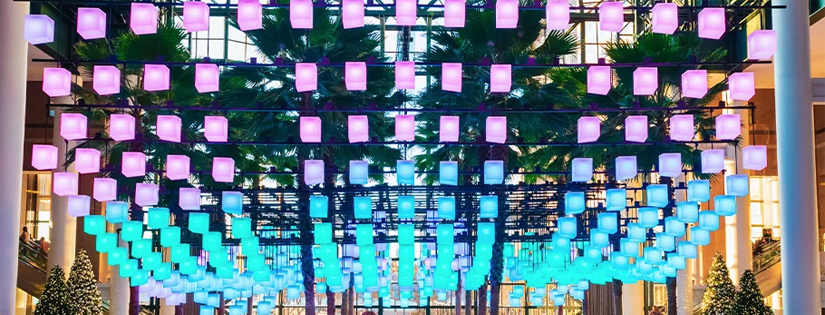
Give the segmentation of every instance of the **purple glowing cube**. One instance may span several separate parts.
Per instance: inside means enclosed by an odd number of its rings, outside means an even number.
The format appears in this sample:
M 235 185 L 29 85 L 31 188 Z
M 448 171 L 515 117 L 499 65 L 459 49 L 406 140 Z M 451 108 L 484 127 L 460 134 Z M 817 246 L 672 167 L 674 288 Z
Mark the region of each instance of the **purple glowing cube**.
M 350 143 L 365 142 L 369 142 L 369 127 L 368 116 L 364 115 L 349 115 L 348 118 L 348 136 Z
M 416 24 L 417 16 L 417 0 L 395 0 L 396 18 L 396 24 L 400 26 L 413 26 Z
M 205 116 L 204 119 L 204 135 L 206 139 L 210 142 L 226 142 L 228 139 L 228 121 L 226 117 L 220 116 Z
M 157 118 L 156 129 L 156 133 L 159 138 L 164 141 L 173 142 L 180 142 L 181 138 L 181 127 L 182 125 L 181 120 L 178 116 L 170 115 L 158 115 Z
M 767 167 L 767 146 L 749 146 L 742 149 L 743 157 L 743 167 L 748 170 L 762 170 Z
M 670 118 L 670 123 L 669 127 L 670 139 L 674 141 L 691 141 L 695 135 L 694 126 L 694 119 L 693 115 L 687 114 L 683 114 L 681 115 L 675 115 Z
M 755 87 L 754 74 L 751 72 L 743 72 L 741 73 L 736 73 L 729 76 L 729 92 L 731 99 L 738 101 L 749 101 L 755 94 Z
M 78 8 L 77 11 L 78 18 L 77 19 L 77 31 L 84 40 L 103 38 L 106 36 L 106 26 L 107 18 L 105 13 L 100 8 Z
M 44 44 L 50 43 L 54 41 L 54 21 L 46 15 L 36 14 L 25 15 L 24 22 L 24 38 L 33 45 Z
M 66 140 L 76 140 L 86 138 L 87 134 L 87 119 L 85 115 L 77 113 L 64 113 L 60 115 L 60 135 Z
M 701 159 L 702 173 L 707 174 L 712 174 L 721 172 L 724 168 L 724 156 L 725 158 L 724 150 L 720 149 L 716 149 L 712 150 L 706 150 L 702 151 L 701 155 Z
M 322 184 L 324 181 L 324 176 L 325 172 L 324 167 L 324 162 L 321 160 L 305 160 L 304 163 L 304 180 L 306 185 L 313 185 Z
M 695 98 L 700 99 L 706 95 L 708 90 L 708 79 L 706 70 L 689 70 L 683 73 L 682 78 L 681 92 L 683 97 Z
M 700 38 L 713 39 L 719 39 L 725 33 L 727 28 L 726 17 L 726 13 L 724 8 L 705 8 L 698 14 L 698 35 Z
M 465 26 L 466 8 L 466 0 L 444 0 L 444 27 L 452 27 L 461 28 Z
M 611 68 L 608 66 L 591 66 L 587 72 L 587 89 L 589 94 L 605 95 L 609 92 L 612 86 Z
M 364 26 L 364 13 L 365 9 L 363 0 L 342 0 L 342 18 L 343 28 L 348 29 L 362 27 Z
M 597 141 L 600 136 L 600 125 L 601 121 L 599 117 L 586 116 L 578 118 L 577 127 L 577 139 L 578 143 L 586 143 L 593 142 Z
M 52 145 L 40 145 L 36 144 L 32 146 L 31 163 L 32 167 L 38 170 L 49 170 L 57 168 L 58 164 L 58 148 Z
M 262 28 L 262 5 L 259 0 L 239 0 L 237 10 L 237 21 L 240 29 L 243 31 L 257 30 Z
M 120 93 L 120 86 L 121 74 L 119 69 L 113 66 L 93 66 L 93 88 L 98 95 L 110 95 Z
M 460 127 L 459 116 L 440 116 L 439 134 L 440 142 L 457 142 L 459 138 L 459 133 Z
M 624 24 L 624 13 L 623 2 L 619 1 L 611 1 L 609 2 L 602 2 L 599 8 L 599 18 L 600 30 L 611 32 L 621 32 Z
M 170 70 L 167 66 L 163 65 L 153 64 L 148 64 L 144 66 L 143 82 L 145 91 L 155 92 L 156 91 L 164 91 L 169 90 L 170 86 Z
M 101 154 L 98 150 L 91 148 L 77 148 L 75 151 L 75 170 L 81 174 L 85 174 L 96 173 L 100 171 L 101 158 Z
M 193 211 L 200 210 L 201 206 L 201 197 L 200 190 L 196 188 L 179 188 L 179 205 L 182 210 L 186 210 Z
M 396 89 L 415 89 L 415 63 L 412 61 L 395 61 L 395 81 Z
M 637 162 L 637 156 L 620 156 L 615 159 L 615 175 L 617 180 L 628 180 L 632 179 L 636 177 L 638 173 Z
M 89 196 L 81 195 L 69 195 L 67 199 L 68 214 L 73 217 L 84 217 L 90 214 L 91 198 Z
M 135 137 L 135 119 L 133 116 L 126 114 L 111 114 L 109 120 L 108 133 L 111 138 L 116 141 L 122 141 L 133 140 Z
M 207 31 L 209 28 L 210 7 L 204 2 L 192 1 L 185 1 L 183 7 L 183 21 L 184 27 L 188 33 L 203 31 Z
M 291 26 L 296 29 L 313 29 L 313 16 L 314 12 L 312 0 L 292 0 L 288 2 L 290 5 L 289 9 Z
M 366 90 L 367 86 L 367 68 L 365 62 L 345 62 L 345 85 L 348 90 L 354 90 L 361 91 Z
M 682 161 L 680 153 L 664 153 L 659 156 L 659 175 L 665 177 L 670 177 L 674 178 L 679 176 L 682 172 Z
M 296 92 L 304 92 L 313 91 L 317 89 L 317 65 L 313 63 L 296 63 L 295 67 L 296 69 L 295 80 Z
M 195 86 L 198 92 L 201 93 L 217 92 L 219 90 L 220 72 L 219 68 L 216 64 L 200 63 L 195 65 Z
M 634 116 L 628 116 L 625 120 L 625 140 L 629 142 L 637 142 L 641 143 L 646 141 L 648 136 L 648 130 L 649 126 L 648 121 L 648 117 L 645 115 L 638 115 Z
M 741 122 L 739 114 L 723 114 L 715 117 L 716 134 L 716 138 L 720 140 L 731 140 L 736 139 L 740 135 L 741 131 Z
M 496 3 L 496 7 L 495 11 L 496 15 L 496 28 L 503 29 L 511 29 L 516 28 L 518 23 L 519 17 L 519 0 L 497 0 Z
M 658 69 L 654 67 L 638 67 L 634 72 L 634 95 L 653 95 L 656 91 L 658 87 Z
M 112 201 L 116 199 L 117 193 L 117 182 L 115 179 L 107 178 L 95 178 L 93 184 L 93 198 L 100 202 Z
M 235 162 L 232 158 L 220 157 L 214 157 L 213 160 L 212 171 L 212 175 L 213 179 L 217 182 L 221 182 L 230 183 L 234 182 Z
M 486 141 L 493 143 L 505 143 L 507 138 L 507 118 L 504 116 L 491 116 L 486 118 L 486 126 L 485 130 L 486 136 Z
M 490 91 L 494 93 L 509 93 L 511 89 L 512 73 L 512 69 L 511 65 L 507 64 L 499 64 L 491 66 L 490 75 Z
M 674 3 L 657 3 L 652 10 L 652 32 L 663 34 L 673 34 L 679 26 L 678 11 L 678 6 Z
M 77 195 L 78 191 L 78 174 L 71 172 L 53 172 L 53 193 L 59 196 Z
M 446 91 L 459 92 L 459 94 L 462 90 L 462 86 L 463 72 L 461 63 L 442 63 L 442 90 Z
M 748 58 L 754 60 L 766 60 L 772 58 L 773 54 L 776 52 L 777 46 L 776 32 L 773 30 L 756 30 L 748 36 Z
M 69 96 L 71 93 L 72 73 L 67 70 L 62 68 L 44 68 L 43 73 L 43 80 L 42 89 L 44 93 L 51 97 Z
M 574 158 L 572 161 L 572 182 L 587 182 L 591 180 L 593 176 L 593 158 Z
M 128 177 L 141 177 L 145 176 L 147 159 L 145 155 L 141 152 L 123 152 L 122 156 L 121 165 L 121 172 L 123 176 Z
M 547 30 L 567 30 L 570 23 L 570 6 L 568 0 L 548 0 L 547 2 L 545 15 L 546 21 Z
M 157 32 L 158 22 L 158 9 L 151 3 L 138 3 L 131 3 L 130 18 L 130 27 L 135 34 L 139 35 L 154 34 Z
M 399 115 L 395 117 L 395 135 L 397 141 L 415 141 L 415 115 Z
M 188 179 L 190 175 L 190 157 L 183 155 L 168 155 L 166 162 L 166 177 L 171 180 L 181 180 Z
M 322 130 L 322 126 L 320 117 L 300 117 L 300 135 L 302 142 L 311 143 L 317 143 L 321 142 Z

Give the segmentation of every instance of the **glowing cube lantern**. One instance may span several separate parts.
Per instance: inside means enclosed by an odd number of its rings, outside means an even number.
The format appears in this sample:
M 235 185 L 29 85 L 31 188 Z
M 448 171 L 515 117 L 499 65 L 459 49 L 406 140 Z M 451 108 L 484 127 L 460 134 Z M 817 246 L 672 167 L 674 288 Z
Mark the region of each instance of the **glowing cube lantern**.
M 693 115 L 687 114 L 682 114 L 680 115 L 675 115 L 670 118 L 669 132 L 671 140 L 678 141 L 688 141 L 692 140 L 695 134 L 694 127 L 694 119 Z
M 692 180 L 688 182 L 687 197 L 688 201 L 699 202 L 707 202 L 710 198 L 710 184 L 708 180 Z
M 369 127 L 368 116 L 364 115 L 349 115 L 348 118 L 348 129 L 347 127 L 349 141 L 350 143 L 367 142 L 369 141 Z
M 600 136 L 600 125 L 601 121 L 599 117 L 587 116 L 583 117 L 580 117 L 577 122 L 577 139 L 578 143 L 586 143 L 593 142 L 597 141 Z
M 128 177 L 141 177 L 145 175 L 146 171 L 146 164 L 147 160 L 145 154 L 138 152 L 123 152 L 121 160 L 121 172 L 123 176 Z
M 310 217 L 315 218 L 326 218 L 328 215 L 328 196 L 310 196 Z
M 708 79 L 706 70 L 689 70 L 682 73 L 681 92 L 683 97 L 695 98 L 698 99 L 703 98 L 707 94 L 708 88 Z
M 60 134 L 64 139 L 69 141 L 82 139 L 87 137 L 87 119 L 85 115 L 76 113 L 64 113 L 60 115 Z
M 324 176 L 325 172 L 324 167 L 324 162 L 321 160 L 304 160 L 304 178 L 305 184 L 309 185 L 313 185 L 322 184 L 324 181 Z
M 395 118 L 395 135 L 397 141 L 415 141 L 415 120 L 414 115 L 397 115 Z
M 54 41 L 54 22 L 48 15 L 34 14 L 24 16 L 24 38 L 33 45 L 44 44 L 50 43 Z
M 776 51 L 777 45 L 776 32 L 773 30 L 757 30 L 748 35 L 748 59 L 755 60 L 766 60 L 771 58 Z
M 620 252 L 622 256 L 629 257 L 635 257 L 639 256 L 639 248 L 640 244 L 625 238 L 620 239 Z
M 226 142 L 228 139 L 228 121 L 226 117 L 220 116 L 205 116 L 204 119 L 204 135 L 206 139 L 210 142 Z
M 157 32 L 158 22 L 158 10 L 152 3 L 132 3 L 130 13 L 130 27 L 133 32 L 138 35 L 154 34 Z
M 737 174 L 735 175 L 730 175 L 725 177 L 725 193 L 728 195 L 732 195 L 738 197 L 743 197 L 747 195 L 749 191 L 749 179 L 748 175 L 744 174 Z
M 106 14 L 100 8 L 77 8 L 77 31 L 83 39 L 88 40 L 102 38 L 106 37 L 106 28 L 107 19 Z
M 570 215 L 583 213 L 586 208 L 585 192 L 574 192 L 572 191 L 565 194 L 564 206 L 565 214 Z
M 698 227 L 705 230 L 712 231 L 716 231 L 719 227 L 719 215 L 712 211 L 701 211 L 699 214 Z
M 89 215 L 90 213 L 91 198 L 89 196 L 81 195 L 71 195 L 67 197 L 67 202 L 68 214 L 73 217 L 84 217 Z
M 147 256 L 151 251 L 152 241 L 149 239 L 138 238 L 133 240 L 131 245 L 131 255 L 135 258 L 141 259 Z M 141 232 L 142 235 L 142 229 Z
M 396 14 L 396 24 L 400 26 L 413 26 L 416 24 L 417 14 L 417 0 L 396 0 L 395 4 Z
M 189 213 L 188 224 L 188 229 L 193 233 L 201 234 L 205 233 L 209 231 L 210 222 L 209 213 Z
M 415 185 L 415 162 L 408 160 L 399 160 L 398 159 L 396 169 L 397 184 L 410 185 Z
M 252 224 L 250 218 L 238 217 L 234 217 L 232 220 L 232 238 L 240 239 L 253 236 L 252 231 Z
M 637 156 L 620 156 L 615 159 L 615 175 L 617 180 L 628 180 L 632 179 L 636 177 L 638 173 L 637 162 Z
M 159 138 L 164 141 L 173 142 L 180 142 L 181 138 L 181 125 L 182 125 L 180 117 L 172 115 L 158 115 L 157 118 L 156 133 Z
M 466 10 L 466 0 L 445 0 L 444 5 L 444 27 L 452 27 L 461 28 L 465 26 Z
M 572 161 L 572 181 L 577 182 L 587 182 L 591 180 L 593 176 L 593 158 L 574 158 Z
M 200 63 L 195 65 L 195 89 L 197 89 L 199 93 L 217 92 L 220 88 L 221 71 L 216 64 L 210 63 Z
M 735 139 L 740 135 L 741 131 L 741 122 L 739 114 L 723 114 L 719 115 L 715 118 L 716 134 L 716 138 L 720 140 L 731 140 Z
M 743 72 L 741 73 L 735 73 L 729 76 L 728 80 L 729 86 L 729 92 L 731 99 L 738 101 L 749 101 L 755 94 L 755 87 L 754 74 L 751 72 Z
M 345 62 L 345 85 L 347 90 L 354 91 L 361 91 L 366 90 L 367 86 L 367 68 L 365 62 Z
M 189 179 L 189 157 L 184 155 L 171 154 L 166 156 L 166 178 L 172 180 L 176 180 Z
M 713 150 L 705 150 L 701 152 L 701 157 L 702 173 L 707 174 L 712 174 L 721 172 L 724 168 L 724 158 L 725 154 L 723 149 L 715 149 Z
M 607 95 L 610 90 L 612 86 L 612 74 L 610 66 L 592 66 L 588 68 L 587 75 L 587 89 L 588 93 L 592 94 L 603 95 Z
M 442 185 L 447 185 L 456 186 L 458 183 L 458 166 L 457 162 L 453 161 L 441 161 L 439 169 L 439 183 Z
M 709 231 L 698 226 L 690 228 L 690 242 L 695 245 L 700 246 L 707 246 L 710 242 L 710 231 Z
M 443 196 L 438 198 L 438 218 L 443 219 L 454 220 L 456 213 L 456 204 L 455 197 L 449 197 Z
M 317 89 L 317 65 L 313 63 L 297 63 L 295 66 L 296 70 L 295 79 L 295 86 L 297 92 L 306 92 L 313 91 Z
M 320 117 L 300 117 L 300 136 L 302 142 L 313 143 L 317 143 L 321 142 L 322 130 L 322 126 Z
M 658 170 L 660 176 L 669 177 L 678 177 L 682 172 L 682 162 L 680 153 L 664 153 L 659 156 L 659 163 Z
M 121 227 L 121 237 L 124 241 L 131 242 L 141 239 L 143 235 L 144 230 L 143 229 L 143 223 L 140 221 L 123 221 Z
M 78 195 L 78 174 L 71 172 L 53 172 L 53 193 L 60 196 Z
M 440 116 L 439 134 L 440 142 L 457 142 L 459 138 L 459 128 L 460 130 L 459 116 Z
M 415 203 L 414 196 L 398 196 L 397 207 L 398 215 L 399 219 L 413 219 L 415 215 Z
M 412 61 L 395 61 L 395 81 L 396 89 L 416 89 L 415 78 L 415 63 Z
M 634 76 L 633 80 L 634 84 L 634 95 L 653 95 L 656 91 L 658 87 L 658 69 L 654 67 L 638 67 L 634 72 Z
M 498 197 L 493 195 L 494 196 L 484 196 L 480 197 L 480 218 L 496 218 L 498 215 L 499 206 L 498 201 Z M 566 214 L 570 214 L 569 210 Z
M 332 223 L 323 223 L 319 222 L 314 224 L 314 244 L 324 244 L 332 242 Z
M 674 3 L 657 3 L 652 10 L 652 32 L 663 34 L 673 34 L 679 26 L 678 11 L 678 6 Z
M 557 228 L 558 226 L 557 234 L 559 237 L 567 239 L 574 239 L 577 235 L 577 227 L 578 225 L 576 217 L 562 217 L 557 219 Z
M 546 17 L 546 25 L 548 30 L 567 30 L 570 23 L 570 6 L 568 0 L 548 0 L 546 6 L 545 19 Z
M 117 247 L 117 234 L 113 233 L 103 233 L 95 237 L 96 243 L 95 247 L 98 252 L 103 253 L 107 253 Z
M 679 241 L 677 244 L 677 254 L 680 256 L 690 259 L 696 259 L 697 257 L 697 247 L 696 245 L 686 241 Z
M 364 26 L 364 14 L 365 8 L 363 0 L 343 0 L 341 12 L 342 16 L 342 22 L 344 29 L 348 29 L 362 27 Z
M 148 224 L 147 224 L 150 229 L 158 229 L 165 228 L 169 226 L 170 216 L 170 212 L 168 208 L 162 208 L 156 207 L 154 208 L 150 208 L 148 212 Z
M 743 168 L 749 170 L 762 170 L 767 167 L 767 146 L 748 146 L 742 149 L 743 159 Z
M 685 223 L 681 221 L 676 217 L 668 217 L 664 219 L 664 224 L 665 228 L 664 233 L 667 235 L 675 237 L 681 237 L 685 235 L 686 229 Z
M 518 23 L 519 17 L 519 0 L 497 0 L 496 3 L 496 7 L 495 11 L 496 17 L 496 28 L 503 29 L 511 29 L 516 28 Z
M 658 208 L 662 208 L 668 205 L 670 201 L 669 194 L 669 189 L 668 185 L 662 184 L 647 185 L 646 192 L 647 206 Z
M 185 1 L 183 8 L 183 22 L 185 30 L 190 33 L 202 31 L 207 31 L 209 28 L 210 7 L 204 2 L 194 1 Z
M 659 223 L 659 209 L 652 207 L 642 207 L 638 209 L 638 224 L 643 228 L 652 228 L 656 227 Z
M 44 68 L 43 73 L 43 78 L 42 89 L 44 93 L 51 97 L 69 96 L 71 93 L 72 73 L 67 70 L 62 68 Z
M 699 203 L 692 201 L 685 201 L 683 202 L 678 202 L 676 209 L 676 216 L 679 221 L 686 223 L 694 223 L 698 220 L 699 210 Z
M 135 190 L 135 203 L 141 206 L 152 206 L 157 205 L 159 198 L 159 186 L 155 184 L 147 183 L 137 183 Z
M 655 247 L 663 251 L 669 252 L 675 250 L 676 243 L 676 239 L 674 236 L 668 235 L 665 233 L 655 233 Z
M 129 204 L 122 202 L 112 201 L 106 203 L 105 220 L 113 224 L 121 223 L 129 219 Z
M 512 75 L 512 69 L 511 65 L 507 64 L 497 64 L 491 66 L 490 73 L 490 92 L 495 93 L 509 93 L 511 89 Z
M 713 198 L 714 205 L 714 209 L 715 213 L 721 216 L 730 216 L 735 215 L 737 211 L 736 202 L 736 196 L 732 195 L 718 195 Z
M 643 243 L 646 239 L 646 229 L 642 227 L 637 223 L 629 223 L 627 227 L 627 238 L 634 242 Z
M 38 145 L 36 144 L 32 146 L 31 163 L 32 167 L 38 170 L 49 170 L 57 168 L 58 164 L 58 148 L 52 145 Z
M 368 162 L 364 161 L 349 161 L 349 178 L 350 184 L 364 185 L 368 183 L 369 179 L 369 166 Z
M 625 120 L 625 140 L 629 142 L 637 142 L 641 143 L 646 141 L 648 137 L 648 127 L 649 129 L 648 117 L 643 115 L 635 115 L 633 116 L 628 116 Z
M 504 181 L 504 162 L 500 160 L 489 160 L 484 162 L 484 185 L 493 185 L 502 184 Z
M 360 247 L 367 245 L 373 245 L 373 224 L 356 224 L 356 244 Z
M 442 90 L 447 91 L 456 92 L 460 93 L 462 90 L 462 86 L 463 72 L 461 63 L 442 63 L 442 76 L 441 80 Z
M 726 32 L 727 28 L 726 13 L 724 8 L 705 8 L 698 14 L 698 34 L 700 38 L 713 39 L 720 39 L 722 35 Z
M 84 218 L 83 225 L 83 229 L 85 233 L 91 235 L 95 235 L 95 236 L 106 232 L 106 222 L 104 217 L 100 215 L 89 215 Z
M 663 257 L 664 253 L 660 250 L 656 248 L 652 247 L 646 247 L 643 251 L 643 256 L 646 263 L 653 265 L 657 265 L 662 263 L 663 261 Z
M 590 231 L 590 245 L 598 248 L 601 248 L 609 245 L 609 234 L 606 232 L 595 229 L 591 230 Z
M 625 189 L 608 189 L 606 192 L 606 211 L 620 211 L 625 209 L 627 205 L 627 194 Z
M 237 21 L 240 29 L 243 31 L 257 30 L 262 28 L 262 6 L 259 0 L 239 0 L 237 8 Z
M 372 203 L 373 202 L 371 197 L 353 197 L 353 205 L 354 217 L 357 219 L 370 219 L 373 217 L 372 208 L 373 210 Z
M 602 2 L 599 8 L 599 25 L 601 31 L 616 32 L 621 32 L 624 25 L 624 13 L 623 2 L 619 1 L 610 1 L 608 2 Z
M 182 210 L 189 210 L 191 211 L 200 210 L 201 202 L 200 190 L 197 188 L 188 188 L 184 187 L 179 189 L 179 205 Z

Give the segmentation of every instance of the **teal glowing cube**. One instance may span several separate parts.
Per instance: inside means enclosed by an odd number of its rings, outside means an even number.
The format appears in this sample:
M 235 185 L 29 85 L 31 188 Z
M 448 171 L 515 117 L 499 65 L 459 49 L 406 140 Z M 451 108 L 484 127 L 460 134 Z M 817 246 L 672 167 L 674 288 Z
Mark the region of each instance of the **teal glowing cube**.
M 211 306 L 207 305 L 201 305 L 199 309 L 199 315 L 214 315 L 215 311 L 215 308 Z M 267 315 L 270 312 L 266 312 Z
M 565 214 L 570 215 L 583 213 L 586 208 L 585 192 L 567 192 L 564 198 Z
M 628 239 L 621 239 L 620 242 L 620 251 L 623 256 L 630 257 L 635 257 L 639 256 L 639 247 L 640 243 L 632 241 Z
M 369 178 L 369 164 L 365 161 L 349 161 L 349 178 L 350 184 L 359 185 L 367 185 Z
M 169 226 L 170 217 L 170 213 L 168 208 L 150 208 L 148 212 L 148 225 L 149 229 L 160 229 Z
M 651 228 L 656 227 L 659 223 L 659 212 L 657 208 L 649 207 L 642 207 L 638 209 L 638 222 L 641 227 L 646 228 Z
M 258 254 L 259 246 L 259 237 L 249 237 L 241 239 L 241 247 L 243 255 L 250 256 Z
M 117 234 L 113 233 L 103 233 L 96 236 L 96 250 L 101 253 L 107 253 L 117 247 L 118 243 L 118 239 Z
M 241 192 L 231 191 L 223 191 L 221 199 L 221 209 L 226 213 L 240 215 L 243 213 L 243 200 L 244 196 Z
M 269 268 L 267 267 L 262 268 L 264 269 L 258 270 L 253 272 L 253 280 L 257 282 L 266 282 L 270 280 L 271 276 L 271 272 Z
M 252 236 L 252 227 L 251 218 L 241 217 L 232 217 L 232 237 L 236 239 L 240 239 Z
M 365 245 L 373 245 L 373 228 L 372 224 L 356 224 L 356 245 L 360 246 Z
M 190 257 L 191 248 L 189 244 L 179 244 L 171 247 L 171 253 L 170 258 L 171 262 L 176 263 L 181 263 Z
M 675 251 L 676 241 L 675 237 L 668 235 L 664 233 L 656 233 L 655 236 L 656 241 L 655 242 L 655 247 L 666 252 Z
M 479 222 L 477 229 L 478 243 L 487 244 L 493 244 L 495 241 L 495 224 L 490 222 Z
M 601 248 L 595 247 L 586 247 L 584 250 L 584 257 L 594 263 L 601 262 L 602 259 Z
M 152 239 L 142 239 L 142 238 L 132 242 L 131 251 L 131 255 L 136 258 L 144 258 L 152 252 Z
M 713 198 L 715 210 L 716 213 L 721 216 L 731 216 L 736 214 L 737 210 L 736 201 L 736 197 L 732 195 L 720 195 Z
M 663 261 L 663 252 L 660 250 L 656 248 L 652 247 L 645 247 L 643 253 L 644 259 L 647 264 L 656 265 L 660 265 Z
M 646 241 L 646 229 L 642 227 L 637 223 L 629 223 L 627 226 L 627 238 L 632 241 L 641 243 Z
M 442 196 L 438 198 L 438 218 L 441 219 L 454 220 L 456 213 L 456 206 L 455 197 Z
M 415 229 L 414 224 L 408 224 L 398 224 L 398 244 L 403 245 L 410 245 L 414 244 L 415 238 Z
M 442 185 L 449 185 L 454 186 L 458 185 L 458 166 L 457 162 L 453 161 L 441 161 L 439 169 L 439 183 Z
M 396 167 L 397 177 L 397 183 L 400 185 L 415 185 L 415 164 L 413 161 L 405 160 L 399 160 Z
M 622 253 L 617 251 L 615 252 L 611 252 L 610 255 L 609 259 L 613 266 L 618 268 L 621 269 L 625 269 L 629 264 L 629 259 L 628 257 L 621 254 Z
M 328 196 L 311 196 L 309 201 L 310 205 L 310 217 L 315 218 L 326 218 L 328 215 Z
M 371 197 L 353 197 L 353 205 L 354 215 L 356 219 L 372 219 L 372 202 L 373 202 Z
M 595 229 L 590 229 L 590 242 L 591 246 L 598 248 L 602 248 L 609 245 L 609 233 Z
M 132 277 L 130 277 L 130 286 L 134 287 L 138 287 L 144 285 L 148 283 L 148 277 L 149 279 L 148 271 L 142 269 L 138 269 Z
M 504 162 L 500 160 L 490 160 L 484 162 L 484 184 L 489 185 L 496 185 L 503 184 L 504 180 Z
M 222 242 L 223 242 L 221 233 L 216 231 L 208 232 L 202 234 L 202 248 L 209 252 L 217 251 L 222 249 Z
M 168 263 L 161 263 L 153 270 L 152 274 L 152 278 L 157 281 L 162 281 L 166 280 L 171 279 L 172 270 L 172 266 L 171 263 L 166 262 Z
M 719 215 L 712 211 L 701 211 L 699 214 L 699 220 L 698 227 L 705 230 L 710 231 L 714 231 L 718 230 L 719 226 Z
M 699 205 L 697 202 L 689 201 L 679 202 L 678 201 L 676 211 L 677 219 L 682 222 L 687 223 L 693 223 L 698 220 L 699 212 Z
M 749 179 L 748 175 L 742 174 L 738 174 L 736 175 L 730 175 L 725 177 L 725 183 L 726 195 L 732 195 L 738 197 L 743 197 L 749 194 Z
M 85 233 L 87 234 L 96 236 L 106 232 L 106 221 L 104 216 L 98 215 L 88 215 L 83 218 L 83 228 Z
M 696 259 L 698 251 L 696 245 L 690 242 L 684 241 L 679 241 L 677 244 L 677 251 L 678 255 L 690 259 Z
M 143 238 L 143 223 L 139 221 L 126 221 L 122 223 L 121 230 L 121 237 L 124 241 L 131 242 Z
M 189 213 L 188 228 L 192 233 L 201 234 L 205 233 L 209 231 L 210 223 L 210 218 L 208 213 Z
M 180 244 L 180 238 L 181 232 L 180 227 L 174 226 L 163 228 L 160 231 L 160 240 L 161 246 L 166 247 L 172 247 Z
M 142 269 L 149 271 L 153 271 L 160 267 L 162 263 L 162 254 L 158 252 L 151 252 L 147 254 L 142 258 L 142 263 L 141 265 Z
M 183 275 L 192 275 L 196 274 L 198 269 L 197 259 L 198 258 L 190 256 L 180 262 L 178 268 L 179 272 Z
M 127 248 L 121 247 L 117 247 L 110 250 L 107 257 L 107 262 L 109 266 L 115 266 L 119 265 L 129 259 L 129 252 Z
M 490 260 L 492 257 L 492 250 L 493 252 L 492 244 L 482 243 L 477 243 L 475 249 L 475 254 L 477 259 L 482 260 Z
M 314 244 L 324 244 L 332 242 L 332 223 L 314 223 Z
M 604 212 L 606 213 L 599 213 L 597 216 L 597 226 L 600 231 L 606 232 L 610 234 L 615 234 L 618 230 L 618 224 L 617 213 L 610 213 Z
M 129 219 L 129 207 L 128 203 L 124 202 L 116 201 L 106 202 L 106 211 L 105 215 L 106 221 L 114 224 L 121 223 Z
M 703 229 L 697 226 L 690 228 L 690 242 L 698 246 L 707 246 L 710 242 L 710 231 Z
M 438 245 L 448 245 L 452 246 L 454 243 L 454 224 L 437 224 L 437 238 L 436 240 Z
M 648 185 L 646 189 L 646 194 L 647 200 L 646 204 L 651 207 L 660 208 L 666 207 L 669 203 L 669 189 L 668 185 L 660 184 L 656 184 L 654 185 Z
M 685 235 L 686 230 L 685 223 L 679 220 L 675 217 L 668 217 L 664 219 L 665 223 L 665 234 L 675 237 L 681 237 Z
M 129 259 L 119 265 L 119 270 L 118 272 L 121 278 L 129 278 L 135 275 L 138 271 L 138 260 L 134 259 Z
M 607 211 L 620 211 L 625 209 L 627 205 L 627 194 L 625 189 L 608 189 L 606 192 L 606 207 Z
M 480 218 L 497 218 L 499 210 L 498 196 L 493 195 L 489 196 L 480 196 Z
M 229 280 L 233 279 L 234 275 L 234 269 L 232 265 L 228 264 L 227 265 L 216 267 L 215 276 L 220 279 Z
M 413 219 L 415 216 L 415 203 L 414 196 L 398 196 L 398 207 L 397 205 L 398 217 L 400 219 Z
M 688 201 L 699 202 L 699 203 L 706 202 L 710 199 L 710 182 L 707 180 L 693 180 L 688 182 L 687 197 Z
M 557 219 L 557 235 L 562 238 L 571 239 L 575 238 L 577 235 L 577 227 L 578 225 L 576 217 L 562 217 Z

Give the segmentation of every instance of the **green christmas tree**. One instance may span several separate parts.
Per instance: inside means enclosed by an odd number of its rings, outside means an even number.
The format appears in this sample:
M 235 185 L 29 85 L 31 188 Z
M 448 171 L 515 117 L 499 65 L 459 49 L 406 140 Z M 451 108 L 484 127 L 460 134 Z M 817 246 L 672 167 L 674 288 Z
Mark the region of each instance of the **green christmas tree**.
M 35 310 L 34 315 L 67 315 L 71 314 L 68 304 L 69 304 L 68 289 L 65 280 L 65 276 L 64 272 L 60 267 L 56 265 L 52 269 L 47 281 L 45 289 L 43 293 L 40 297 Z
M 772 310 L 765 304 L 764 297 L 759 288 L 754 275 L 751 270 L 746 270 L 743 275 L 740 281 L 740 287 L 735 296 L 735 302 L 732 310 L 732 314 L 768 315 L 774 314 Z
M 702 314 L 707 315 L 721 315 L 740 314 L 731 312 L 734 302 L 736 291 L 729 274 L 724 257 L 721 254 L 717 253 L 714 258 L 713 262 L 711 266 L 707 280 L 707 287 L 702 300 Z
M 72 267 L 67 284 L 69 292 L 70 304 L 72 315 L 101 315 L 101 295 L 97 287 L 95 277 L 90 260 L 85 251 L 81 249 L 78 253 Z

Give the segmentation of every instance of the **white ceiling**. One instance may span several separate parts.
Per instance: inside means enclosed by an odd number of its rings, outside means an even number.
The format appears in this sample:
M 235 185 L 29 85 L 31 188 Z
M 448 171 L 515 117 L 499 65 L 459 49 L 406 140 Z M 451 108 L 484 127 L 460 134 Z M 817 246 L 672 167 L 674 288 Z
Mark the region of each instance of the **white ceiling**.
M 825 19 L 821 19 L 811 26 L 810 32 L 812 77 L 815 78 L 825 78 L 825 37 L 822 36 L 825 34 Z M 746 71 L 755 73 L 756 87 L 764 89 L 770 89 L 774 88 L 774 64 L 756 64 L 748 67 Z

